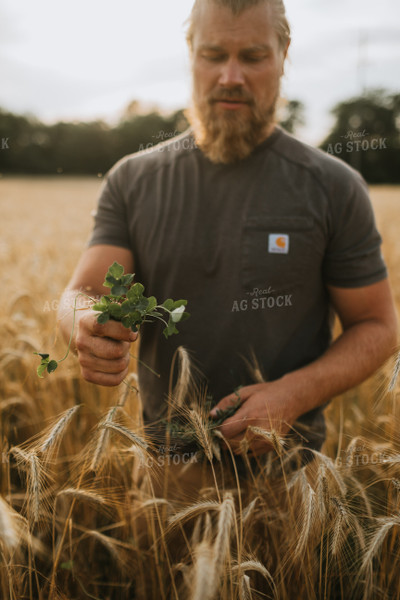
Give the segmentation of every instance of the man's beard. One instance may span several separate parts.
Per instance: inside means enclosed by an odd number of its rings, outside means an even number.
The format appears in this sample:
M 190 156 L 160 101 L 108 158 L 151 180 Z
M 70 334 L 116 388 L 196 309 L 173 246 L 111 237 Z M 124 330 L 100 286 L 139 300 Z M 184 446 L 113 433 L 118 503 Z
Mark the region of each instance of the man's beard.
M 192 107 L 185 113 L 193 129 L 196 143 L 207 157 L 214 163 L 233 163 L 248 157 L 254 149 L 258 145 L 265 139 L 272 125 L 275 121 L 275 112 L 279 94 L 279 85 L 272 103 L 266 107 L 261 108 L 256 105 L 252 98 L 246 95 L 241 88 L 224 89 L 215 92 L 205 99 L 198 100 L 193 93 Z M 244 109 L 244 115 L 242 109 L 234 110 L 217 110 L 215 103 L 216 99 L 221 100 L 230 99 L 241 100 L 248 103 L 248 109 Z

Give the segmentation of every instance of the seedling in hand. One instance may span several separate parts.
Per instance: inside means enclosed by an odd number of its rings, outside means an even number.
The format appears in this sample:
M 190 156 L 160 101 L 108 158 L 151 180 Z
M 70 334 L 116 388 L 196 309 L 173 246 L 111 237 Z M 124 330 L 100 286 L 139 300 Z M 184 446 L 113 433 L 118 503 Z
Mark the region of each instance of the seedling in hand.
M 84 296 L 93 302 L 92 309 L 100 312 L 96 322 L 104 324 L 111 320 L 120 321 L 124 327 L 135 332 L 139 330 L 141 325 L 146 322 L 161 321 L 165 326 L 162 332 L 166 338 L 178 333 L 176 324 L 185 320 L 190 316 L 185 310 L 187 300 L 177 300 L 168 299 L 159 305 L 155 296 L 145 297 L 144 292 L 144 287 L 140 282 L 133 283 L 134 274 L 124 274 L 124 267 L 115 261 L 109 268 L 105 277 L 104 286 L 110 288 L 110 294 L 104 295 L 98 300 L 80 292 L 75 299 L 72 329 L 66 355 L 60 360 L 51 360 L 48 353 L 34 353 L 41 357 L 41 362 L 37 370 L 38 376 L 42 377 L 45 372 L 51 373 L 55 371 L 59 363 L 66 359 L 69 353 L 72 341 L 75 322 L 76 302 L 79 296 Z
M 178 333 L 176 324 L 188 318 L 189 314 L 185 312 L 186 300 L 175 301 L 171 299 L 166 300 L 160 306 L 154 296 L 144 297 L 144 286 L 140 283 L 133 283 L 134 274 L 125 274 L 122 266 L 115 262 L 109 267 L 103 286 L 111 288 L 111 294 L 105 295 L 92 308 L 102 313 L 98 318 L 98 323 L 105 323 L 112 319 L 121 322 L 125 327 L 137 332 L 142 324 L 156 319 L 162 321 L 165 325 L 163 333 L 166 338 Z

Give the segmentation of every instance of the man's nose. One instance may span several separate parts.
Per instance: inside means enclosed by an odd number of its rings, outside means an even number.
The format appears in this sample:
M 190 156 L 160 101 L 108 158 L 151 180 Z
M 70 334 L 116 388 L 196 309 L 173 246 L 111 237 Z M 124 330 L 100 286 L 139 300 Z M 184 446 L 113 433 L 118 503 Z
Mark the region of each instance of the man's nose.
M 244 85 L 245 82 L 242 68 L 240 64 L 236 59 L 232 58 L 227 60 L 221 67 L 221 71 L 219 79 L 219 86 L 230 87 Z

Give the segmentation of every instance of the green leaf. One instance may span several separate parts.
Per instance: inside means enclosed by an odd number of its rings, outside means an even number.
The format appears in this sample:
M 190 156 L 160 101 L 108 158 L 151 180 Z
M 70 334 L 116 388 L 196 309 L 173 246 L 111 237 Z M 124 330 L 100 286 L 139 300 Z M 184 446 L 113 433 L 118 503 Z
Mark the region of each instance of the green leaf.
M 166 310 L 170 311 L 174 309 L 174 301 L 171 299 L 166 299 L 162 305 Z
M 70 560 L 71 561 L 62 562 L 60 565 L 61 569 L 68 570 L 72 570 L 74 566 L 74 561 Z
M 58 365 L 58 362 L 55 360 L 51 360 L 47 365 L 47 371 L 49 374 L 53 372 L 57 369 Z
M 112 287 L 111 290 L 112 294 L 117 297 L 124 296 L 126 295 L 128 291 L 128 287 L 126 286 L 124 286 L 119 283 L 118 284 Z
M 124 316 L 121 320 L 122 325 L 126 328 L 131 328 L 132 324 L 133 324 L 130 316 Z
M 98 316 L 97 321 L 100 324 L 104 324 L 108 322 L 110 318 L 110 315 L 107 313 L 104 312 Z
M 186 306 L 187 304 L 187 300 L 185 300 L 181 299 L 181 300 L 176 301 L 173 303 L 173 307 L 174 309 L 178 308 L 182 306 Z
M 121 284 L 125 286 L 130 287 L 132 283 L 134 278 L 134 274 L 125 274 L 127 275 L 123 275 L 121 279 Z
M 43 376 L 46 371 L 50 374 L 56 370 L 58 366 L 58 362 L 55 360 L 50 360 L 48 353 L 41 353 L 35 352 L 35 354 L 41 357 L 41 361 L 39 366 L 37 368 L 37 373 L 40 378 L 43 378 Z
M 127 293 L 127 298 L 131 300 L 131 301 L 138 302 L 143 296 L 144 289 L 145 289 L 143 285 L 139 283 L 135 283 L 129 290 Z
M 108 284 L 112 284 L 107 286 L 107 287 L 111 287 L 114 285 L 118 284 L 120 280 L 116 278 L 109 274 L 107 274 L 105 280 Z
M 98 303 L 97 303 L 92 306 L 93 310 L 102 312 L 107 309 L 111 302 L 106 296 L 103 296 Z
M 124 273 L 124 267 L 117 262 L 114 262 L 109 268 L 107 274 L 113 277 L 117 280 L 121 278 Z
M 120 304 L 115 302 L 110 304 L 109 309 L 109 313 L 112 318 L 116 320 L 120 319 L 122 315 L 122 308 Z
M 43 378 L 43 373 L 46 371 L 47 367 L 47 363 L 41 362 L 39 366 L 37 368 L 37 373 L 40 378 Z
M 147 299 L 148 301 L 147 311 L 149 312 L 154 310 L 156 308 L 157 304 L 157 299 L 153 296 L 152 296 Z
M 163 333 L 166 338 L 167 338 L 174 334 L 178 334 L 179 333 L 177 329 L 173 320 L 171 318 L 168 323 L 167 327 L 164 328 Z
M 126 300 L 122 302 L 121 307 L 122 315 L 128 315 L 131 311 L 135 309 L 135 304 L 133 303 L 129 300 Z
M 143 316 L 148 310 L 148 307 L 149 303 L 147 298 L 143 296 L 144 297 L 141 297 L 136 306 L 136 310 L 140 312 Z

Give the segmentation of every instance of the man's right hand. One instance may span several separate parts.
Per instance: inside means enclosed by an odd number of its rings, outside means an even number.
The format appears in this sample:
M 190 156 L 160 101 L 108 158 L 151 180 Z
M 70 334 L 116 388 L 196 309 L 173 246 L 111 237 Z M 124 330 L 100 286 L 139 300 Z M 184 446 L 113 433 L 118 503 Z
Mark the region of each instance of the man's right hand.
M 81 314 L 75 339 L 75 346 L 83 378 L 92 383 L 104 386 L 116 386 L 120 384 L 128 373 L 131 343 L 137 339 L 138 334 L 126 328 L 119 322 L 110 320 L 105 324 L 98 324 L 97 319 L 99 313 L 92 310 L 88 310 Z

